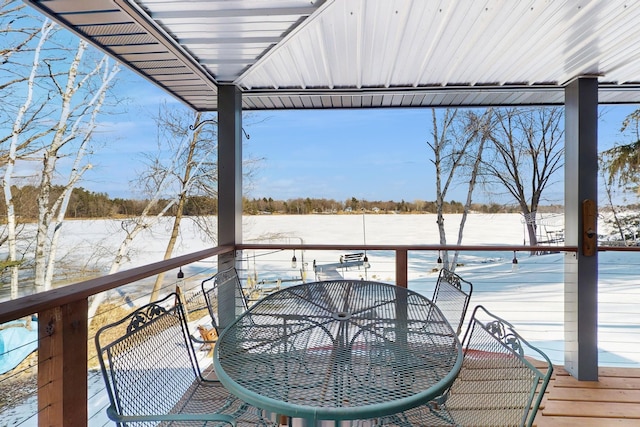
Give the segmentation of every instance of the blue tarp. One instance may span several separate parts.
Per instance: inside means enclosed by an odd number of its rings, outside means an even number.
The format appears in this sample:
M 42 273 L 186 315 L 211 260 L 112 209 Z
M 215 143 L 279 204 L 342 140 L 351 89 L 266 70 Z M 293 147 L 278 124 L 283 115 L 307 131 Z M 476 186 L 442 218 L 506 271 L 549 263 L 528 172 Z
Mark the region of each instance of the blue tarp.
M 13 369 L 28 356 L 38 348 L 38 325 L 36 320 L 31 322 L 30 329 L 25 327 L 26 322 L 22 321 L 13 321 L 0 325 L 0 363 L 0 374 L 3 374 Z

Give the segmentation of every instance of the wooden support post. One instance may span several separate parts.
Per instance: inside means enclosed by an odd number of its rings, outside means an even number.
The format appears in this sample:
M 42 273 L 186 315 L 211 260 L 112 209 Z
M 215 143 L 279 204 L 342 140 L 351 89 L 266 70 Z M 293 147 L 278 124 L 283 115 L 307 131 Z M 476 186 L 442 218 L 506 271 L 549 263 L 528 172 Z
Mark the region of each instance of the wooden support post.
M 408 251 L 405 249 L 397 249 L 396 252 L 396 285 L 406 288 L 408 287 Z
M 87 405 L 88 397 L 87 388 L 88 300 L 84 299 L 43 311 L 38 314 L 39 336 L 38 359 L 38 427 L 60 426 L 67 427 L 86 426 L 88 418 Z

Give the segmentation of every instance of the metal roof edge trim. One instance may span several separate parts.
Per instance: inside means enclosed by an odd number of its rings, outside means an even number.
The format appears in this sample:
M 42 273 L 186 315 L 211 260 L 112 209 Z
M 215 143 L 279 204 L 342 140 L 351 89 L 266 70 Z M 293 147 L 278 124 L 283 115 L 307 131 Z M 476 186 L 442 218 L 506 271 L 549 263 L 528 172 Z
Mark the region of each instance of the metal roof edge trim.
M 154 80 L 151 76 L 144 74 L 140 70 L 121 58 L 116 54 L 103 46 L 99 45 L 89 37 L 79 31 L 71 24 L 41 2 L 36 0 L 23 0 L 23 2 L 33 9 L 38 11 L 78 37 L 86 41 L 99 51 L 103 52 L 119 63 L 125 66 L 137 75 L 173 96 L 176 100 L 187 105 L 191 109 L 198 112 L 209 112 L 214 110 L 199 108 L 191 102 L 176 93 L 167 86 L 162 85 L 159 81 Z M 196 70 L 189 67 L 195 73 L 217 94 L 217 83 L 211 76 L 204 78 L 197 73 Z M 193 59 L 188 55 L 182 59 L 190 59 L 185 65 L 192 63 Z M 130 16 L 128 12 L 124 11 L 123 12 Z M 134 19 L 135 23 L 141 24 Z M 171 48 L 170 51 L 176 54 Z M 212 87 L 209 83 L 213 83 Z M 147 30 L 144 26 L 142 27 Z
M 161 27 L 133 0 L 112 0 L 122 11 L 128 15 L 139 25 L 147 31 L 167 48 L 171 52 L 175 55 L 197 75 L 214 90 L 217 90 L 218 82 L 208 71 L 195 60 L 191 54 L 186 51 Z
M 518 92 L 523 93 L 545 91 L 564 91 L 567 84 L 546 85 L 509 85 L 493 86 L 489 85 L 475 86 L 458 85 L 452 86 L 414 87 L 366 88 L 348 88 L 340 89 L 316 88 L 298 89 L 294 88 L 288 89 L 272 89 L 268 88 L 254 89 L 240 88 L 243 96 L 257 97 L 286 96 L 354 96 L 397 95 L 412 95 L 442 93 L 497 92 Z M 640 91 L 640 83 L 632 84 L 599 83 L 598 90 L 603 92 L 626 91 Z
M 411 86 L 404 87 L 377 88 L 353 88 L 336 89 L 320 88 L 316 89 L 312 88 L 306 89 L 271 89 L 267 88 L 257 89 L 242 89 L 243 95 L 260 97 L 261 96 L 355 96 L 387 95 L 394 94 L 398 95 L 443 93 L 458 92 L 462 93 L 475 92 L 509 92 L 516 91 L 521 92 L 544 91 L 561 91 L 565 89 L 562 85 L 513 85 L 491 86 L 475 86 L 457 85 L 452 86 L 413 87 Z
M 548 102 L 544 103 L 540 102 L 522 103 L 516 105 L 505 102 L 492 104 L 473 103 L 461 105 L 451 105 L 447 104 L 437 105 L 373 105 L 351 106 L 326 106 L 294 107 L 271 108 L 265 107 L 244 107 L 243 111 L 287 111 L 313 110 L 317 111 L 328 110 L 371 110 L 378 109 L 382 110 L 389 109 L 422 109 L 426 108 L 443 109 L 467 109 L 478 108 L 482 109 L 491 108 L 505 108 L 518 107 L 522 108 L 535 107 L 554 107 L 565 106 L 564 102 Z M 216 110 L 209 110 L 206 112 L 211 112 Z M 606 103 L 609 104 L 616 104 L 614 103 Z
M 587 79 L 585 78 L 594 79 L 598 79 L 602 77 L 603 77 L 603 75 L 597 74 L 588 74 L 586 75 L 578 75 L 571 78 L 562 84 L 563 86 L 567 86 L 573 82 L 577 80 L 582 78 Z
M 522 106 L 520 107 L 565 106 L 564 97 L 565 86 L 555 85 L 521 85 L 485 87 L 459 86 L 455 87 L 391 88 L 381 88 L 332 90 L 328 89 L 286 90 L 267 89 L 255 90 L 247 90 L 243 92 L 243 109 L 247 111 L 268 110 L 297 110 L 351 109 L 430 108 L 478 108 Z M 331 102 L 327 105 L 323 102 L 316 102 L 311 100 L 325 98 L 335 101 L 339 99 L 374 98 L 387 98 L 391 96 L 456 97 L 462 95 L 471 95 L 473 102 L 454 104 L 447 102 L 435 104 L 395 104 L 346 102 Z M 598 88 L 600 105 L 629 105 L 635 102 L 627 97 L 623 94 L 640 91 L 640 84 L 619 85 L 615 83 L 600 83 Z M 491 103 L 479 101 L 473 94 L 492 93 L 498 97 Z M 514 103 L 508 99 L 515 94 L 531 94 L 532 98 Z M 281 105 L 275 106 L 277 99 L 288 99 L 292 105 L 286 106 Z M 536 92 L 544 94 L 542 98 L 535 96 Z

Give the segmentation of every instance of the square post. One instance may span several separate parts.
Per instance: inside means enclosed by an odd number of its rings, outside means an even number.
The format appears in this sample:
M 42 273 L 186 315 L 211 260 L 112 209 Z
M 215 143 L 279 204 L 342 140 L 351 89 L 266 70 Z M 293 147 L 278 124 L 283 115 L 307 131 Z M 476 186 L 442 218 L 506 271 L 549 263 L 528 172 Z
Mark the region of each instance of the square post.
M 396 252 L 396 285 L 401 287 L 408 288 L 408 252 L 406 249 L 397 249 Z
M 37 380 L 38 384 L 38 426 L 58 426 L 63 427 L 86 426 L 88 417 L 87 401 L 88 397 L 87 385 L 88 325 L 87 317 L 88 309 L 88 300 L 84 299 L 38 313 L 38 335 L 39 339 Z
M 580 77 L 570 82 L 565 88 L 565 237 L 567 245 L 578 245 L 578 253 L 565 253 L 565 290 L 564 294 L 565 316 L 565 369 L 578 380 L 594 381 L 598 379 L 598 341 L 597 337 L 598 317 L 598 270 L 597 229 L 594 216 L 597 212 L 598 153 L 597 147 L 598 97 L 598 81 L 596 77 Z
M 242 241 L 242 102 L 241 93 L 235 85 L 219 85 L 218 90 L 218 244 L 234 246 Z M 222 286 L 219 290 L 218 298 L 221 306 L 234 306 L 236 299 L 237 286 Z M 236 251 L 228 254 L 220 255 L 218 259 L 218 272 L 235 266 Z M 221 310 L 219 314 L 220 325 L 223 329 L 235 319 L 231 310 Z

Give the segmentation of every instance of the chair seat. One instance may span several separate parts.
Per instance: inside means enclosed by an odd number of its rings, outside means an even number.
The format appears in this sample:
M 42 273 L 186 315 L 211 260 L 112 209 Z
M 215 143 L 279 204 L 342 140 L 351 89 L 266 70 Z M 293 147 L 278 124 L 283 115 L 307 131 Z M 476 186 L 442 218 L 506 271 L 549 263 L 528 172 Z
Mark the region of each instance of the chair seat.
M 232 395 L 217 381 L 208 381 L 195 381 L 188 391 L 184 394 L 182 399 L 178 401 L 172 413 L 187 413 L 194 414 L 201 413 L 205 414 L 210 413 L 217 413 L 229 415 L 236 419 L 237 426 L 249 427 L 250 426 L 265 426 L 274 424 L 262 416 L 262 411 L 244 402 Z M 172 421 L 171 426 L 186 425 L 197 425 L 192 422 L 178 423 Z M 210 422 L 205 425 L 223 425 L 220 423 Z

